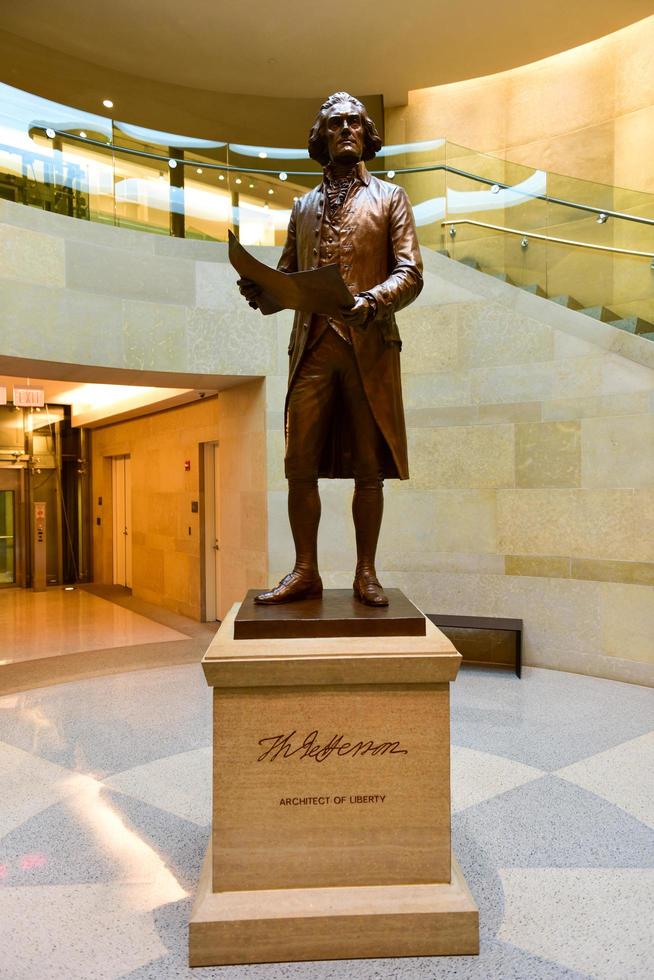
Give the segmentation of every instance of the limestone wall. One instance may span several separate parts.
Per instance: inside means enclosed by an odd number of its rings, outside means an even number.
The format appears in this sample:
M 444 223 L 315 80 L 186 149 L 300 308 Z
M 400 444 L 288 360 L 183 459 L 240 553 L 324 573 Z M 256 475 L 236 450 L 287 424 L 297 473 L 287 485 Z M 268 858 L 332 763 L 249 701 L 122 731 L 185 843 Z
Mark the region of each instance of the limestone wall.
M 433 253 L 426 255 L 426 287 L 416 304 L 400 315 L 403 349 L 404 393 L 409 442 L 411 481 L 389 483 L 378 570 L 385 584 L 402 587 L 426 612 L 524 618 L 526 663 L 654 683 L 654 345 L 495 280 Z M 328 490 L 337 523 L 322 535 L 330 585 L 346 586 L 351 579 L 353 546 L 347 513 L 347 494 L 335 487 Z M 271 531 L 281 524 L 281 491 L 271 491 Z M 279 567 L 285 540 L 282 533 L 271 541 L 271 568 Z
M 400 586 L 427 612 L 523 617 L 526 663 L 654 683 L 654 344 L 489 278 L 434 253 L 425 253 L 425 288 L 417 303 L 400 315 L 411 481 L 389 482 L 379 564 L 384 584 Z M 228 525 L 240 564 L 234 588 L 254 587 L 265 573 L 265 561 L 250 544 L 254 534 L 268 535 L 268 580 L 274 582 L 289 569 L 292 556 L 282 464 L 282 421 L 290 315 L 265 318 L 247 308 L 236 292 L 225 246 L 171 240 L 83 223 L 0 202 L 0 364 L 5 374 L 19 364 L 85 380 L 115 380 L 125 374 L 139 382 L 229 386 L 256 377 L 265 378 L 265 406 L 260 387 L 244 408 L 244 386 L 220 395 L 230 419 L 221 437 L 230 441 Z M 334 481 L 324 485 L 320 554 L 326 585 L 348 587 L 355 562 L 349 485 Z M 279 250 L 260 250 L 272 265 Z M 256 473 L 266 465 L 267 481 Z

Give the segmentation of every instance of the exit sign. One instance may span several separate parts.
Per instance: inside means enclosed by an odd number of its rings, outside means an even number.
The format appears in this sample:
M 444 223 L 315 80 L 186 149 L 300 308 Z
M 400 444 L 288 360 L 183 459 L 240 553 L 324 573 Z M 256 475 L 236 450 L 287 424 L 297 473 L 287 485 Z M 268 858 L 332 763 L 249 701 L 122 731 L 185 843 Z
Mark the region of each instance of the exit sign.
M 44 389 L 33 387 L 13 387 L 13 400 L 14 406 L 26 408 L 35 407 L 44 407 L 45 403 L 45 396 Z

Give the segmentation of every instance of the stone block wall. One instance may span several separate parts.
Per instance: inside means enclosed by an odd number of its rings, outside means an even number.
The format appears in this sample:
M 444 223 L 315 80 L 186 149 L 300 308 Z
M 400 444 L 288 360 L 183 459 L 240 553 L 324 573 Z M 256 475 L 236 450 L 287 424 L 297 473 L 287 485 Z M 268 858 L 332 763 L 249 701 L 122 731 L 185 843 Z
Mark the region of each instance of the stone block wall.
M 425 289 L 415 304 L 400 315 L 411 480 L 388 482 L 378 568 L 385 585 L 402 587 L 425 611 L 524 618 L 526 663 L 646 683 L 654 683 L 654 349 L 652 343 L 526 293 L 425 250 Z M 291 315 L 287 313 L 263 318 L 239 298 L 223 245 L 173 240 L 89 224 L 0 202 L 0 366 L 10 375 L 21 365 L 80 380 L 117 380 L 126 376 L 138 383 L 217 387 L 226 410 L 223 437 L 233 449 L 225 500 L 232 541 L 242 561 L 234 580 L 239 589 L 257 585 L 266 575 L 272 583 L 289 570 L 292 554 L 283 471 L 283 412 Z M 327 586 L 350 586 L 355 554 L 350 512 L 351 483 L 323 482 L 323 518 L 320 536 L 321 569 Z M 246 383 L 265 377 L 265 401 L 261 384 L 245 406 Z M 267 537 L 267 554 L 250 547 L 253 535 Z M 260 249 L 260 257 L 274 265 L 279 249 Z

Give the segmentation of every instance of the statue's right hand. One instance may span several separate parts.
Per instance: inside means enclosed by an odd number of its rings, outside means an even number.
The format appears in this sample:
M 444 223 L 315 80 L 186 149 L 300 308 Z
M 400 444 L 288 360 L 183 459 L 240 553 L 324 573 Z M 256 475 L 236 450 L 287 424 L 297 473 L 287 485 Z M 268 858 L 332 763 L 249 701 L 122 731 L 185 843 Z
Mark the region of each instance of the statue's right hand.
M 237 282 L 240 292 L 244 297 L 252 308 L 257 309 L 258 305 L 256 298 L 261 292 L 261 287 L 255 282 L 247 278 L 240 278 Z

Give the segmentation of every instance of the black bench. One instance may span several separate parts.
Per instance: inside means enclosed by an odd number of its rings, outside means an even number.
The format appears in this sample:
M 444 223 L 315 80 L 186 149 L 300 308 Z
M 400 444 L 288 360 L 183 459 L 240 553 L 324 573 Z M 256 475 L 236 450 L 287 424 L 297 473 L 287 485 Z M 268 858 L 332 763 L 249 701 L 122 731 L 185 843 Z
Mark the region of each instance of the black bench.
M 428 618 L 450 639 L 461 655 L 464 663 L 485 666 L 514 669 L 517 677 L 521 678 L 522 637 L 523 621 L 519 619 L 488 617 L 455 616 L 436 614 L 428 614 Z

